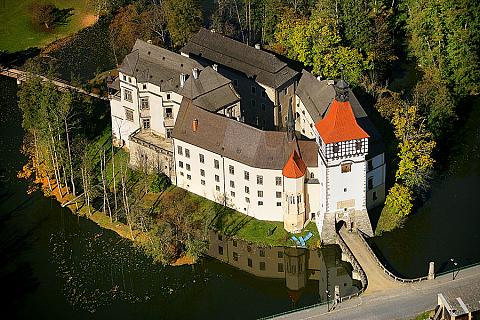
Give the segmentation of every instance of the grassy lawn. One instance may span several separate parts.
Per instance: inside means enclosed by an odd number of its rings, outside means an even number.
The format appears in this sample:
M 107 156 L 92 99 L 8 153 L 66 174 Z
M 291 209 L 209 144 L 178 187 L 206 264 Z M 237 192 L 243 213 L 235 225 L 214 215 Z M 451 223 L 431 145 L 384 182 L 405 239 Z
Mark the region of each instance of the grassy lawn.
M 52 32 L 46 33 L 38 30 L 32 25 L 29 13 L 29 9 L 32 3 L 39 2 L 35 0 L 0 0 L 0 50 L 5 50 L 11 52 L 19 51 L 32 47 L 42 47 L 58 39 L 66 37 L 91 24 L 93 11 L 90 6 L 88 0 L 50 0 L 46 2 L 53 4 L 60 9 L 73 8 L 73 15 L 66 25 L 57 26 Z

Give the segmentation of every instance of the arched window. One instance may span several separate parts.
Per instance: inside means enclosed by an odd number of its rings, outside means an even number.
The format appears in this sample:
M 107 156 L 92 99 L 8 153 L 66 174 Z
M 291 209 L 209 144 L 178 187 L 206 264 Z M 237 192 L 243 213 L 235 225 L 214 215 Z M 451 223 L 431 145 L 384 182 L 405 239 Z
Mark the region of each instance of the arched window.
M 312 179 L 316 178 L 315 177 L 313 172 L 310 173 L 310 178 Z

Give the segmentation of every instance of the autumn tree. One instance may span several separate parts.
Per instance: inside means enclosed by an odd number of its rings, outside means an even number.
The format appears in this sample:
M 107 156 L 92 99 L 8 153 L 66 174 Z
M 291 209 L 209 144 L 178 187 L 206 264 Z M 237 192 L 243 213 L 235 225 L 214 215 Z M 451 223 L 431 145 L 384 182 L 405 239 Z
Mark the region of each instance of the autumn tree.
M 202 25 L 203 21 L 203 16 L 199 0 L 163 0 L 163 6 L 168 32 L 172 40 L 173 47 L 179 47 L 185 44 L 193 33 L 197 32 Z

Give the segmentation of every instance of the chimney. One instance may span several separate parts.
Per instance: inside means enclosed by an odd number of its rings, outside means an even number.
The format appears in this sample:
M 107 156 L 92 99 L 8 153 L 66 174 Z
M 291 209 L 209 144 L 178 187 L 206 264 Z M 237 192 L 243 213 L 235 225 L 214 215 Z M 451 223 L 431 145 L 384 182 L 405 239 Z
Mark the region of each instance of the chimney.
M 184 88 L 182 87 L 184 86 L 186 79 L 186 75 L 185 73 L 181 73 L 180 76 L 180 87 Z
M 213 64 L 212 66 L 213 70 L 218 71 L 218 64 Z
M 257 44 L 256 43 L 254 47 L 256 48 L 254 49 L 260 50 L 261 49 L 261 45 L 258 43 Z
M 198 79 L 199 72 L 198 68 L 194 68 L 193 67 L 192 72 L 194 79 Z
M 192 131 L 195 132 L 197 131 L 198 127 L 198 119 L 194 119 L 192 122 Z

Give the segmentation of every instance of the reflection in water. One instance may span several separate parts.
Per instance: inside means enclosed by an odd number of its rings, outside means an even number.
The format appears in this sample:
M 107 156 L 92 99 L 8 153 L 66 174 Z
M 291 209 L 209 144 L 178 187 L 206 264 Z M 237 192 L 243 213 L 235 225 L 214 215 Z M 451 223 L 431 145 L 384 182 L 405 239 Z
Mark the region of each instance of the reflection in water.
M 317 250 L 310 250 L 303 248 L 279 247 L 259 247 L 241 240 L 228 238 L 220 234 L 210 231 L 209 236 L 209 248 L 208 255 L 258 277 L 283 280 L 289 296 L 294 305 L 298 302 L 308 282 L 314 281 L 318 283 L 318 292 L 319 302 L 326 301 L 327 291 L 334 294 L 336 286 L 341 297 L 358 292 L 361 285 L 358 281 L 352 279 L 352 269 L 351 265 L 341 260 L 340 248 L 334 244 Z

